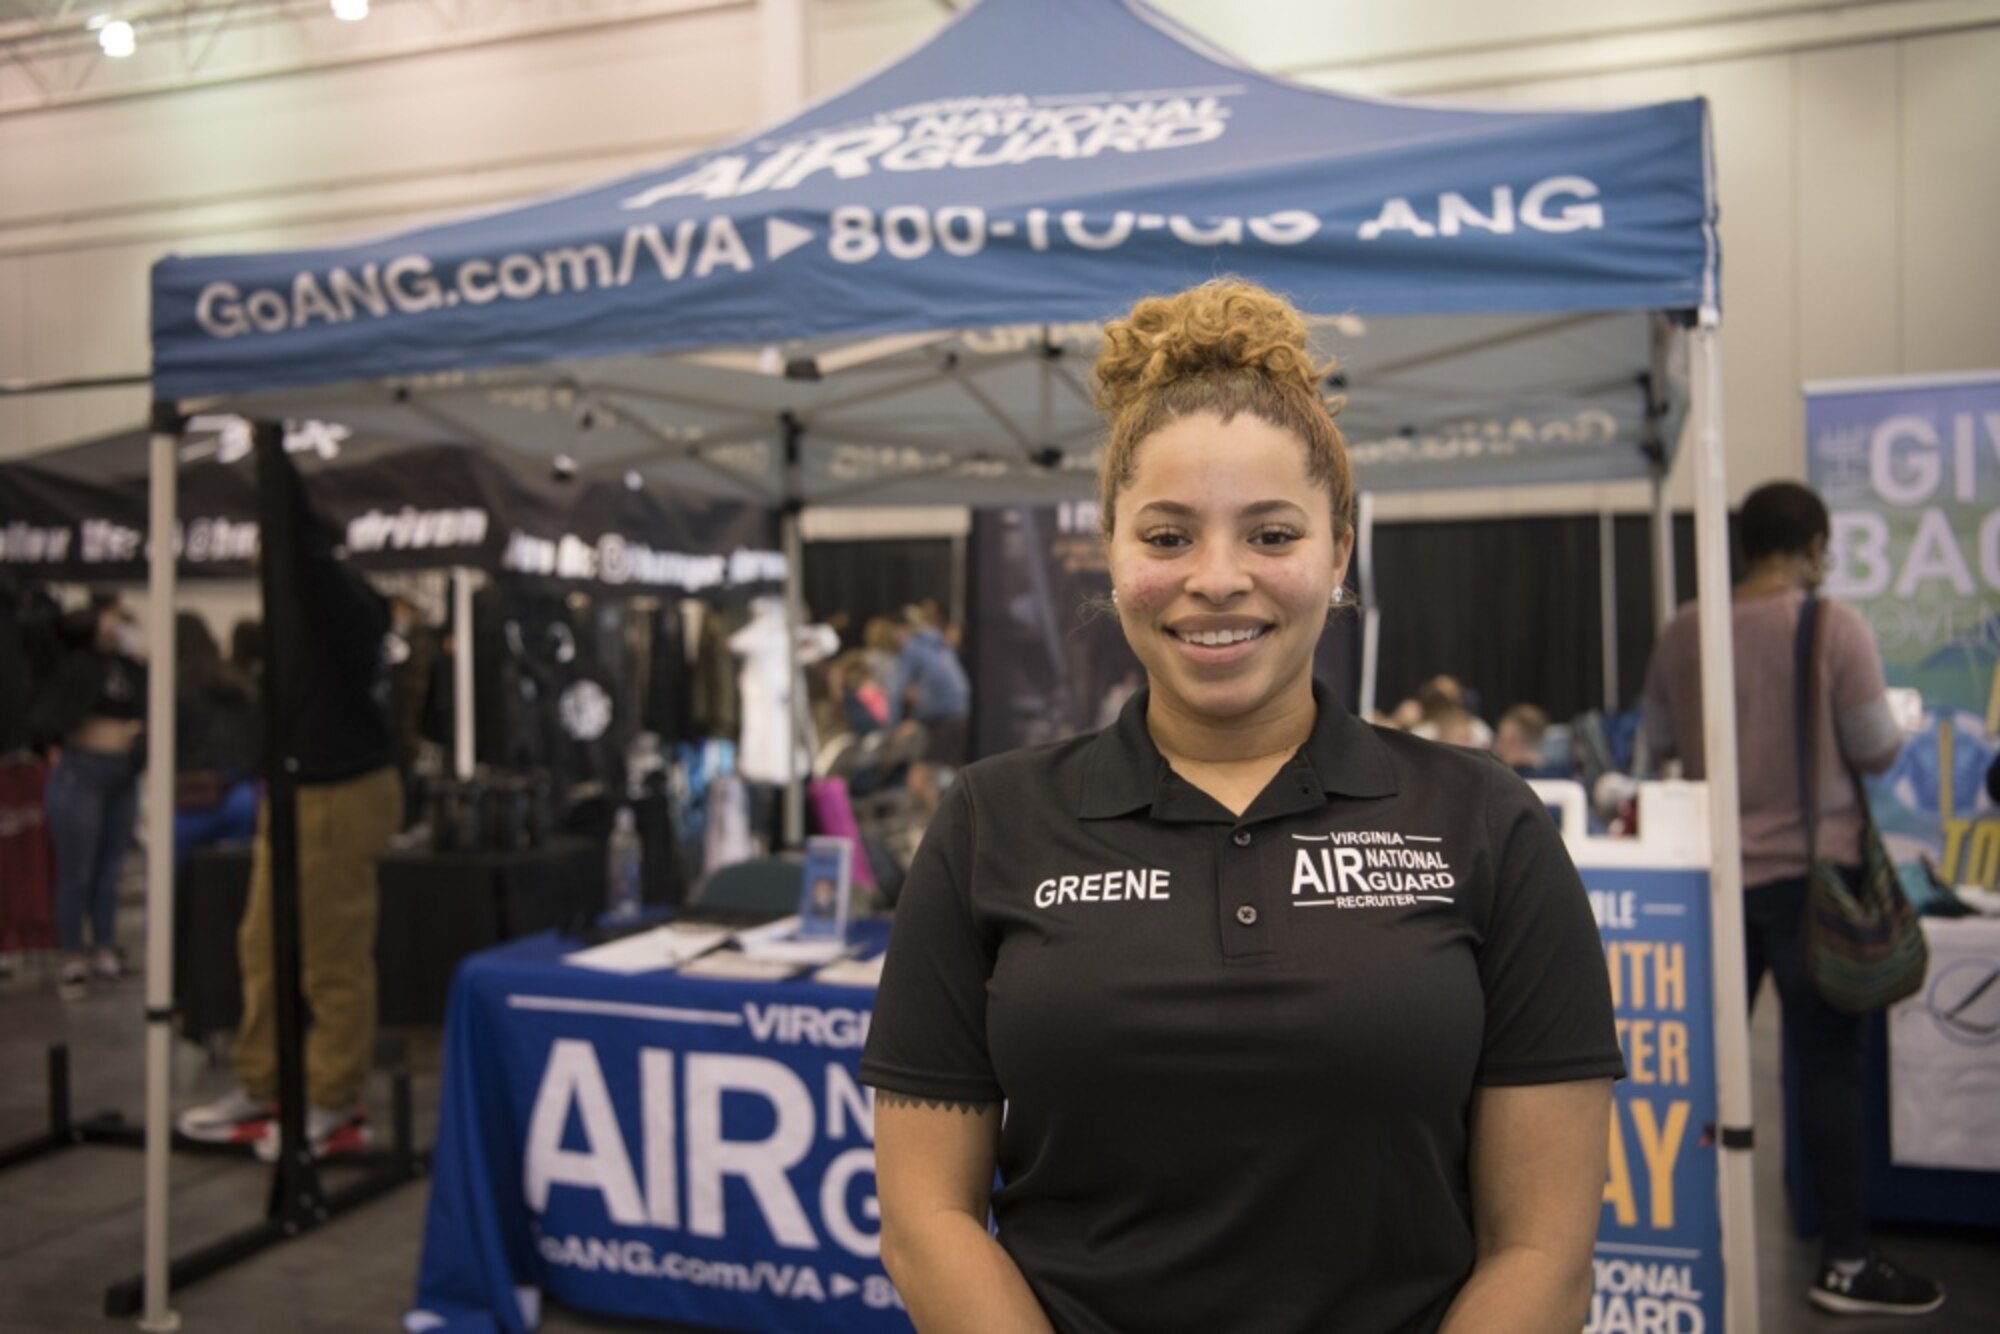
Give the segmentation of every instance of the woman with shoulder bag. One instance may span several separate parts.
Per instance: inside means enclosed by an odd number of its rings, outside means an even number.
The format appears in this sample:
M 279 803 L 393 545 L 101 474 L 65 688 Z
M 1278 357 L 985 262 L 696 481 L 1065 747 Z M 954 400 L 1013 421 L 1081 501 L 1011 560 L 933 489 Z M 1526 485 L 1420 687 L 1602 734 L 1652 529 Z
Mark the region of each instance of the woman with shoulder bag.
M 1861 877 L 1868 820 L 1854 772 L 1881 773 L 1895 763 L 1902 741 L 1888 703 L 1880 655 L 1866 621 L 1851 606 L 1814 597 L 1826 575 L 1830 522 L 1826 506 L 1809 487 L 1775 481 L 1755 489 L 1742 504 L 1739 532 L 1746 570 L 1732 600 L 1746 956 L 1752 1002 L 1767 971 L 1777 989 L 1785 1044 L 1797 1072 L 1796 1124 L 1821 1220 L 1822 1259 L 1807 1299 L 1819 1309 L 1840 1314 L 1922 1314 L 1943 1304 L 1943 1288 L 1930 1279 L 1905 1272 L 1872 1248 L 1866 1228 L 1864 1094 L 1866 1015 L 1835 1008 L 1813 982 L 1804 930 L 1814 861 L 1831 862 L 1851 887 Z M 1697 607 L 1690 603 L 1670 622 L 1656 645 L 1645 688 L 1646 735 L 1655 758 L 1679 757 L 1690 780 L 1704 777 Z

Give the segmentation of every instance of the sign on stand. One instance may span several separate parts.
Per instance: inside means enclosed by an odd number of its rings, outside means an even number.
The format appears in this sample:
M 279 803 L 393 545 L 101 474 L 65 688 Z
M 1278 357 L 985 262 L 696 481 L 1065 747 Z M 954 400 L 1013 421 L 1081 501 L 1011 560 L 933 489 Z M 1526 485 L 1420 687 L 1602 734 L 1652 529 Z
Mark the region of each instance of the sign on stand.
M 1700 784 L 1646 784 L 1641 792 L 1640 840 L 1568 837 L 1568 845 L 1590 896 L 1603 942 L 1627 1078 L 1615 1084 L 1607 1174 L 1593 1263 L 1593 1292 L 1586 1334 L 1720 1334 L 1724 1329 L 1724 1262 L 1717 1151 L 1712 1129 L 1719 1119 L 1708 870 Z

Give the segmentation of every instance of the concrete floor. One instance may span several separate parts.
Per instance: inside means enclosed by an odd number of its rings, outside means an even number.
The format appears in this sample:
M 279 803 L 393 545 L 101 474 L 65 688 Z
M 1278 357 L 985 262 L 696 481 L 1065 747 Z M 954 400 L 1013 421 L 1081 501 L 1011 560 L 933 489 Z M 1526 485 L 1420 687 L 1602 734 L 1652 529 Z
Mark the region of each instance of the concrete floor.
M 94 1334 L 126 1325 L 101 1314 L 105 1286 L 135 1274 L 141 1262 L 142 1155 L 124 1148 L 87 1146 L 69 1149 L 0 1173 L 0 1334 Z M 420 1180 L 173 1296 L 183 1330 L 225 1332 L 283 1329 L 308 1334 L 395 1330 L 413 1294 L 427 1190 Z M 0 985 L 0 1145 L 31 1137 L 45 1127 L 44 1052 L 50 1043 L 67 1042 L 72 1056 L 75 1113 L 80 1119 L 110 1108 L 137 1120 L 143 1106 L 143 983 L 135 979 L 97 988 L 82 1002 L 59 1001 L 46 970 L 33 964 Z M 1833 1318 L 1816 1315 L 1803 1301 L 1815 1252 L 1789 1235 L 1779 1183 L 1775 1116 L 1759 1115 L 1758 1203 L 1762 1329 L 1770 1334 L 1869 1333 L 1889 1329 L 1981 1334 L 2000 1332 L 2000 1234 L 1937 1229 L 1884 1232 L 1877 1240 L 1907 1266 L 1942 1279 L 1951 1296 L 1942 1312 L 1923 1320 Z M 176 1252 L 248 1226 L 262 1215 L 269 1170 L 247 1159 L 178 1155 L 173 1166 L 172 1228 Z M 437 1085 L 436 1031 L 391 1035 L 406 1051 L 413 1073 L 419 1144 L 432 1138 Z M 211 1096 L 228 1087 L 226 1063 L 193 1046 L 177 1044 L 172 1082 L 176 1107 Z M 1777 1107 L 1776 1008 L 1767 994 L 1753 1027 L 1757 1106 Z M 628 1330 L 633 1326 L 551 1308 L 542 1327 L 550 1332 Z M 369 1097 L 380 1125 L 390 1104 L 386 1080 L 379 1080 Z M 136 905 L 129 905 L 126 939 L 139 939 Z M 344 1178 L 330 1171 L 326 1185 L 336 1190 Z

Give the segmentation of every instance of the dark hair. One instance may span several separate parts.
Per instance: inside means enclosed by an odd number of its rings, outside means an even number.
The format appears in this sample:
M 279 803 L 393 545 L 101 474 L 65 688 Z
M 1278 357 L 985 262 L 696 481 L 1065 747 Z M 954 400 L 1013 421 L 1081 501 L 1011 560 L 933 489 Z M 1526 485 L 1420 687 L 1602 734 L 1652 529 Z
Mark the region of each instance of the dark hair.
M 262 670 L 264 653 L 263 630 L 261 621 L 249 617 L 236 622 L 231 631 L 231 663 L 238 671 L 253 677 Z
M 223 660 L 219 646 L 205 618 L 198 613 L 183 609 L 176 613 L 175 644 L 176 668 L 182 690 L 220 697 L 247 698 L 250 692 L 249 682 L 242 674 Z
M 1754 564 L 1771 555 L 1803 555 L 1815 537 L 1826 538 L 1830 533 L 1830 514 L 1821 498 L 1809 488 L 1793 481 L 1768 482 L 1754 490 L 1744 501 L 1739 517 L 1739 539 L 1746 564 Z
M 176 613 L 175 634 L 177 672 L 185 676 L 206 671 L 221 663 L 221 653 L 204 617 L 193 611 L 181 610 Z

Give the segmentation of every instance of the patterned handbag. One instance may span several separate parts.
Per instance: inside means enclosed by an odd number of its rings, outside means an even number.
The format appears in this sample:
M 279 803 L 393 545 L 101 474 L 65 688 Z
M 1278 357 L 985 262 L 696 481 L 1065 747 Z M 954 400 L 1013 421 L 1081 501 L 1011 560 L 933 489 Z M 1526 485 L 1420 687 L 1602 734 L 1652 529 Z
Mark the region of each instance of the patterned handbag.
M 1927 945 L 1917 916 L 1903 892 L 1894 865 L 1883 844 L 1859 775 L 1850 762 L 1843 764 L 1854 786 L 1863 820 L 1858 875 L 1817 854 L 1814 792 L 1816 737 L 1814 705 L 1818 688 L 1819 600 L 1809 595 L 1802 606 L 1795 647 L 1799 786 L 1810 864 L 1803 938 L 1808 972 L 1818 993 L 1837 1011 L 1860 1013 L 1883 1008 L 1917 991 L 1923 985 L 1928 961 Z

